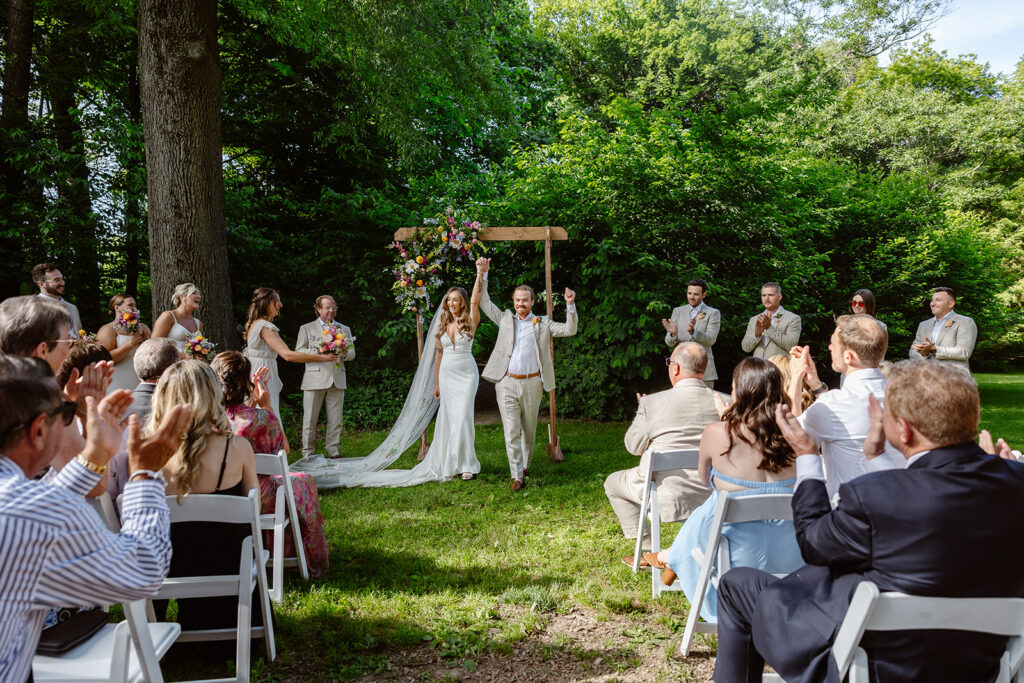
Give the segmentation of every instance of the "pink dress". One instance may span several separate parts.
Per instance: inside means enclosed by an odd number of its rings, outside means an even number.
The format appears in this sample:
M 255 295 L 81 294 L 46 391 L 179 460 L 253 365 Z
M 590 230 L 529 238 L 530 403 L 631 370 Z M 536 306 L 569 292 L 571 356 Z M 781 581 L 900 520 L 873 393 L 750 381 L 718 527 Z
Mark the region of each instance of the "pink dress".
M 329 564 L 327 544 L 317 488 L 313 478 L 307 473 L 292 472 L 290 476 L 298 513 L 304 548 L 310 577 L 319 578 L 325 574 Z M 226 405 L 226 412 L 235 435 L 247 438 L 256 453 L 276 453 L 284 446 L 285 440 L 280 421 L 271 411 L 242 404 Z M 262 514 L 273 513 L 277 488 L 281 486 L 281 476 L 259 476 Z M 289 528 L 286 532 L 285 549 L 286 556 L 295 556 L 292 534 Z M 269 537 L 264 540 L 265 546 L 269 541 Z

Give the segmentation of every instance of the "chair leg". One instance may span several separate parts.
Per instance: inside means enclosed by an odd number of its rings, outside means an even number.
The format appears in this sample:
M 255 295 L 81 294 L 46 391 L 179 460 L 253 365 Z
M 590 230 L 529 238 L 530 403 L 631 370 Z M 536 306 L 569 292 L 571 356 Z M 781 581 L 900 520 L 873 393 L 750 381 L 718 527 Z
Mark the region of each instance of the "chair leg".
M 268 660 L 272 662 L 276 659 L 276 647 L 273 623 L 273 616 L 269 590 L 267 587 L 266 568 L 261 559 L 257 562 L 257 584 L 264 625 L 264 638 L 266 646 Z
M 274 533 L 272 558 L 273 566 L 273 576 L 272 587 L 270 590 L 270 597 L 274 603 L 280 604 L 283 600 L 284 550 L 284 525 L 279 526 L 275 526 Z

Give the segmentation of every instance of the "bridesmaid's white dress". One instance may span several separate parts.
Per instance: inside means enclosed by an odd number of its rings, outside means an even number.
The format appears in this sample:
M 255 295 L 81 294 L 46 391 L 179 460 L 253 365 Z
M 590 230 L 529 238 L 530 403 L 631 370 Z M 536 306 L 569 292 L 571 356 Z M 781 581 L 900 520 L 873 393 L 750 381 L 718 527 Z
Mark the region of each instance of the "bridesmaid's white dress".
M 114 365 L 114 371 L 112 381 L 108 388 L 108 393 L 120 389 L 134 390 L 138 385 L 140 381 L 134 369 L 134 356 L 138 347 L 134 347 L 129 354 L 120 361 Z M 116 339 L 116 347 L 120 348 L 130 342 L 131 337 L 127 335 L 117 334 Z
M 180 352 L 184 352 L 186 342 L 194 333 L 178 322 L 176 317 L 172 311 L 170 311 L 174 323 L 167 336 L 172 339 Z M 200 328 L 200 323 L 199 319 L 192 318 L 195 322 L 197 332 Z
M 266 367 L 270 370 L 266 383 L 270 395 L 271 409 L 275 416 L 280 417 L 279 397 L 283 384 L 279 377 L 277 360 L 278 354 L 263 340 L 261 333 L 264 328 L 279 331 L 278 327 L 268 321 L 260 319 L 254 322 L 247 335 L 247 354 L 250 360 L 252 376 L 259 368 Z

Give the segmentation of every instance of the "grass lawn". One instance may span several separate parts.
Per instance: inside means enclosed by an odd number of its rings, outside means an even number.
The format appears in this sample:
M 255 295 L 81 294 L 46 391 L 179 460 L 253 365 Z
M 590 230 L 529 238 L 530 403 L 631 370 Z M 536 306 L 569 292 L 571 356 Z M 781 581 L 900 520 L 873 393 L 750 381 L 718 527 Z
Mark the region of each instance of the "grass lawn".
M 560 422 L 565 463 L 551 464 L 539 443 L 525 490 L 511 493 L 500 423 L 477 427 L 477 450 L 483 473 L 470 483 L 457 480 L 402 489 L 350 489 L 320 492 L 332 565 L 326 577 L 308 583 L 289 577 L 284 604 L 277 609 L 279 659 L 270 665 L 254 657 L 254 680 L 616 680 L 708 680 L 713 662 L 713 639 L 704 636 L 694 655 L 684 660 L 676 654 L 688 606 L 680 592 L 652 601 L 649 574 L 634 575 L 618 558 L 631 551 L 604 496 L 603 479 L 612 471 L 634 466 L 637 460 L 624 451 L 622 440 L 627 423 Z M 982 426 L 1016 446 L 1024 444 L 1020 406 L 1024 404 L 1024 375 L 978 375 L 983 402 Z M 345 433 L 342 454 L 363 456 L 381 441 L 383 433 Z M 164 668 L 170 679 L 199 675 L 195 665 L 171 652 Z M 395 467 L 412 467 L 415 462 L 415 449 L 403 455 Z M 679 525 L 667 525 L 662 542 L 670 543 Z M 297 429 L 291 429 L 292 445 L 299 444 Z

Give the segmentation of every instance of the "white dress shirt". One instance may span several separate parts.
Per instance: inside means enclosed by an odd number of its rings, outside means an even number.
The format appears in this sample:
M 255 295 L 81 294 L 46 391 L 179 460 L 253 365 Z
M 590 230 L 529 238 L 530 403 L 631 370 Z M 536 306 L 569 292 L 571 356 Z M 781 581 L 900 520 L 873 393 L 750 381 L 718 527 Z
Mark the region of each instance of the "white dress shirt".
M 154 479 L 128 483 L 123 490 L 122 533 L 113 535 L 83 498 L 101 478 L 74 460 L 65 466 L 50 485 L 28 479 L 13 461 L 0 455 L 0 681 L 26 681 L 47 611 L 53 605 L 83 606 L 102 605 L 147 597 L 158 590 L 166 576 L 171 558 L 169 518 L 164 485 Z
M 953 310 L 951 310 L 944 316 L 936 320 L 933 324 L 932 332 L 929 339 L 933 345 L 936 344 L 936 341 L 945 323 L 953 314 Z
M 526 320 L 521 320 L 517 315 L 513 315 L 514 329 L 514 339 L 512 353 L 509 364 L 508 373 L 514 375 L 528 375 L 540 372 L 538 351 L 536 347 L 536 339 L 533 327 L 536 316 L 531 313 Z
M 798 418 L 802 427 L 820 445 L 822 457 L 817 462 L 818 472 L 823 463 L 829 498 L 837 492 L 841 484 L 869 472 L 906 467 L 905 458 L 887 442 L 883 454 L 869 460 L 863 454 L 863 444 L 869 432 L 868 397 L 873 394 L 880 403 L 884 401 L 885 380 L 879 368 L 850 371 L 842 388 L 825 392 Z M 797 486 L 801 481 L 801 456 L 797 460 Z M 810 463 L 805 462 L 804 478 L 811 477 Z

